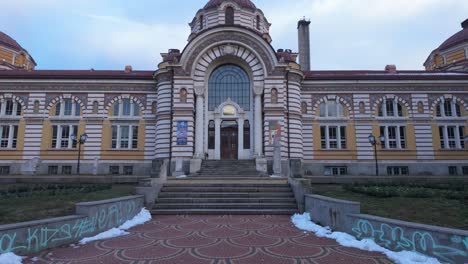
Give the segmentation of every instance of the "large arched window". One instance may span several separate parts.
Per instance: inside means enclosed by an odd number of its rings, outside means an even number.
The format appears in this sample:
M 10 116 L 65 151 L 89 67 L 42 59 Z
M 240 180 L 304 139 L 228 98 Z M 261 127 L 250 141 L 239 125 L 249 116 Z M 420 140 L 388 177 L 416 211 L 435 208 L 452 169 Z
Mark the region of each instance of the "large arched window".
M 246 111 L 250 110 L 250 83 L 248 75 L 241 67 L 232 64 L 228 64 L 219 67 L 213 72 L 209 80 L 208 102 L 210 111 L 214 110 L 218 106 L 229 98 L 234 102 L 235 102 Z

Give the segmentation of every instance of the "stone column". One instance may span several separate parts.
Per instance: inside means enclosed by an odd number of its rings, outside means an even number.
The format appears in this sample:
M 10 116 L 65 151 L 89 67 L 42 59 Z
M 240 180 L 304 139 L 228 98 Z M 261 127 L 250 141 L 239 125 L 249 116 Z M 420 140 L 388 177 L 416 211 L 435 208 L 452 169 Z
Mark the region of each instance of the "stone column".
M 221 150 L 220 152 L 221 144 L 221 122 L 220 118 L 216 118 L 215 121 L 215 159 L 221 159 Z
M 242 159 L 243 157 L 243 152 L 244 148 L 243 147 L 244 137 L 243 133 L 244 127 L 244 120 L 242 117 L 238 119 L 238 159 Z
M 196 100 L 196 112 L 195 135 L 195 158 L 204 158 L 204 138 L 203 134 L 204 128 L 204 110 L 203 112 L 204 106 L 204 91 L 203 87 L 199 88 L 195 88 Z
M 262 110 L 261 100 L 261 96 L 263 93 L 263 87 L 254 87 L 255 98 L 254 123 L 254 134 L 255 150 L 255 154 L 256 158 L 263 157 L 263 128 L 262 130 L 263 125 Z

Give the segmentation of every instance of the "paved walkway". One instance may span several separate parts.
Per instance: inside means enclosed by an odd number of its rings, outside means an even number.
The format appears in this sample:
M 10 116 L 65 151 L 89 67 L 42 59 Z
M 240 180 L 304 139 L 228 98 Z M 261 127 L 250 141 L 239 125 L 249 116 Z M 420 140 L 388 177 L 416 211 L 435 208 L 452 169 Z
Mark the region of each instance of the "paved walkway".
M 292 225 L 288 216 L 155 216 L 152 222 L 132 229 L 130 235 L 118 238 L 95 242 L 84 246 L 76 247 L 65 247 L 43 252 L 39 255 L 39 261 L 33 262 L 29 260 L 23 263 L 87 263 L 91 264 L 102 263 L 116 264 L 123 263 L 146 264 L 158 263 L 177 264 L 202 264 L 206 263 L 221 264 L 254 263 L 281 264 L 293 263 L 304 264 L 328 263 L 339 264 L 390 264 L 391 262 L 382 254 L 362 251 L 340 246 L 333 240 L 318 238 L 311 234 L 307 234 L 297 229 Z

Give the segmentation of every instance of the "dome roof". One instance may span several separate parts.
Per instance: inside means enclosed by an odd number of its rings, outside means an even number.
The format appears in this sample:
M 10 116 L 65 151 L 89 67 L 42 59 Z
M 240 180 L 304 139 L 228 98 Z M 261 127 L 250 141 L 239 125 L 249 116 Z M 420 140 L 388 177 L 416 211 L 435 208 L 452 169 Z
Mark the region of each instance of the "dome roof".
M 464 28 L 464 29 L 460 31 L 445 41 L 438 49 L 440 50 L 444 50 L 463 42 L 467 41 L 468 43 L 468 28 Z
M 257 9 L 255 5 L 249 0 L 228 0 L 235 3 L 241 7 L 244 8 L 252 10 L 256 10 Z M 210 0 L 204 7 L 203 9 L 211 9 L 219 7 L 223 2 L 228 1 L 226 0 Z
M 458 32 L 446 40 L 438 49 L 439 50 L 445 50 L 451 47 L 466 41 L 468 42 L 468 19 L 461 23 L 462 29 L 462 30 Z
M 0 31 L 0 45 L 6 46 L 9 48 L 13 49 L 17 51 L 20 51 L 24 49 L 12 38 L 6 34 Z

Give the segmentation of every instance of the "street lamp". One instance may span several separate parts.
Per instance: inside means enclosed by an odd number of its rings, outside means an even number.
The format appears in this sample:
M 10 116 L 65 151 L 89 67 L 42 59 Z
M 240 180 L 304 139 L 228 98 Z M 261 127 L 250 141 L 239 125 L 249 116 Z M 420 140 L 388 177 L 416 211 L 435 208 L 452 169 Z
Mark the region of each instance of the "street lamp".
M 86 134 L 82 134 L 79 139 L 80 140 L 77 140 L 77 136 L 74 134 L 73 133 L 70 137 L 73 141 L 74 143 L 78 144 L 78 154 L 77 171 L 77 175 L 81 174 L 80 173 L 80 168 L 81 150 L 81 145 L 85 143 L 88 138 L 88 135 Z
M 370 134 L 368 137 L 370 143 L 374 148 L 375 167 L 376 172 L 376 176 L 379 176 L 378 158 L 377 151 L 377 146 L 378 144 L 382 145 L 385 144 L 385 136 L 382 135 L 378 138 L 380 139 L 380 143 L 379 143 L 374 135 Z

